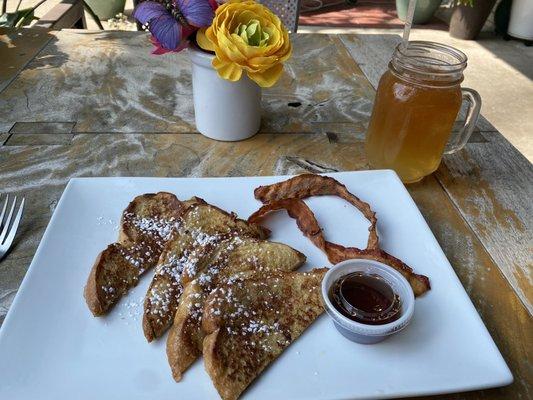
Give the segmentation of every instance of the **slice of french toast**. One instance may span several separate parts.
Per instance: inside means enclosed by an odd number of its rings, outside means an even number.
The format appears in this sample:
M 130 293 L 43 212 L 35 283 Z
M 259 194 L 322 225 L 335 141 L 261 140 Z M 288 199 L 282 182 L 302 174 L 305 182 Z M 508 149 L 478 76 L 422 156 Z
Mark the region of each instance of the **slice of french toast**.
M 146 338 L 149 342 L 163 335 L 166 330 L 171 326 L 183 290 L 182 279 L 182 273 L 192 279 L 206 265 L 212 252 L 221 241 L 233 237 L 264 239 L 269 235 L 269 231 L 261 226 L 237 218 L 235 214 L 226 212 L 215 206 L 205 203 L 194 205 L 187 209 L 181 217 L 180 225 L 166 244 L 158 262 L 155 273 L 146 295 L 144 303 L 143 324 L 143 330 Z
M 180 300 L 167 341 L 167 355 L 174 379 L 179 382 L 183 373 L 197 358 L 201 356 L 204 336 L 201 326 L 202 317 L 205 300 L 212 290 L 230 279 L 241 278 L 245 272 L 251 272 L 257 277 L 266 278 L 269 274 L 281 271 L 293 271 L 305 263 L 306 257 L 301 253 L 284 244 L 249 238 L 233 238 L 221 242 L 202 271 L 198 274 L 197 278 L 189 282 L 182 276 L 183 283 L 185 288 Z
M 123 212 L 120 224 L 119 237 L 117 242 L 110 245 L 98 255 L 90 273 L 84 292 L 87 304 L 94 316 L 104 315 L 128 290 L 135 286 L 143 273 L 155 266 L 165 244 L 171 236 L 173 230 L 177 228 L 181 214 L 192 204 L 199 200 L 195 199 L 185 202 L 178 200 L 175 195 L 165 192 L 161 192 L 154 194 L 145 194 L 136 197 Z
M 295 272 L 279 273 L 267 279 L 251 279 L 235 280 L 214 290 L 207 298 L 203 314 L 202 327 L 206 336 L 203 343 L 203 352 L 205 367 L 222 399 L 227 400 L 236 400 L 253 380 L 293 342 L 323 311 L 320 293 L 321 281 L 327 269 L 323 268 L 305 272 Z

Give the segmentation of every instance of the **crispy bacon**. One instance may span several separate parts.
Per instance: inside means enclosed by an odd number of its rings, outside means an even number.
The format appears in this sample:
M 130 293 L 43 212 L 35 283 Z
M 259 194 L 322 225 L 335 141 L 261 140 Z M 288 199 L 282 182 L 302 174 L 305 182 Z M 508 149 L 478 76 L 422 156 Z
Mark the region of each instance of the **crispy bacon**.
M 412 286 L 415 295 L 421 295 L 430 289 L 429 279 L 425 276 L 414 273 L 412 269 L 400 260 L 379 248 L 379 240 L 376 229 L 377 219 L 369 204 L 362 201 L 357 197 L 349 192 L 346 187 L 333 178 L 311 174 L 303 174 L 282 182 L 266 186 L 261 186 L 255 189 L 254 196 L 265 204 L 248 218 L 249 222 L 256 223 L 263 219 L 270 212 L 285 209 L 291 218 L 295 219 L 298 227 L 306 237 L 325 253 L 331 263 L 337 263 L 349 259 L 369 259 L 378 261 L 388 265 L 402 273 Z M 366 249 L 361 249 L 354 247 L 346 247 L 326 241 L 322 231 L 312 211 L 301 199 L 320 195 L 337 195 L 356 207 L 370 222 L 368 243 Z
M 283 199 L 301 199 L 313 196 L 328 195 L 335 195 L 344 199 L 358 209 L 370 222 L 368 243 L 366 248 L 378 248 L 378 238 L 376 230 L 377 219 L 369 204 L 360 200 L 358 197 L 350 193 L 344 185 L 332 178 L 324 176 L 312 174 L 303 174 L 285 181 L 266 186 L 260 186 L 254 190 L 254 194 L 255 198 L 263 202 L 264 204 Z M 314 216 L 309 209 L 310 214 Z

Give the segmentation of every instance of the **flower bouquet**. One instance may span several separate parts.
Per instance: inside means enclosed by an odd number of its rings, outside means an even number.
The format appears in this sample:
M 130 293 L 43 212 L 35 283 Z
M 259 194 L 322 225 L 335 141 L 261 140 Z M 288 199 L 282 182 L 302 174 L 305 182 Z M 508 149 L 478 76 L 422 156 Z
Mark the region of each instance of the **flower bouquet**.
M 163 0 L 142 2 L 136 8 L 133 15 L 152 35 L 151 40 L 155 47 L 154 54 L 180 51 L 187 48 L 192 62 L 192 79 L 196 126 L 201 133 L 211 138 L 229 141 L 241 140 L 252 136 L 259 130 L 261 111 L 261 88 L 273 86 L 281 76 L 284 62 L 290 57 L 292 49 L 287 30 L 278 17 L 266 7 L 252 0 L 230 0 L 220 5 L 213 0 Z

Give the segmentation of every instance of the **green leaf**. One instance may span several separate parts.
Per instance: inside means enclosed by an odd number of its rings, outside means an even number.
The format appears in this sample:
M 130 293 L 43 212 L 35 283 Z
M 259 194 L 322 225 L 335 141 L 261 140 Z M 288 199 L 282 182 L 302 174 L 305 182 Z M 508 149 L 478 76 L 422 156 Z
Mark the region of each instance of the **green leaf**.
M 99 18 L 89 5 L 87 3 L 85 0 L 82 1 L 84 9 L 89 13 L 89 14 L 95 22 L 99 28 L 100 30 L 104 30 L 104 28 Z
M 0 27 L 14 27 L 25 26 L 30 24 L 32 20 L 36 18 L 34 15 L 34 8 L 27 8 L 25 9 L 19 10 L 15 12 L 7 13 L 0 15 Z
M 17 19 L 17 13 L 3 13 L 5 14 L 0 15 L 0 27 L 14 27 L 15 24 Z
M 457 4 L 460 5 L 473 7 L 474 5 L 474 0 L 457 0 Z

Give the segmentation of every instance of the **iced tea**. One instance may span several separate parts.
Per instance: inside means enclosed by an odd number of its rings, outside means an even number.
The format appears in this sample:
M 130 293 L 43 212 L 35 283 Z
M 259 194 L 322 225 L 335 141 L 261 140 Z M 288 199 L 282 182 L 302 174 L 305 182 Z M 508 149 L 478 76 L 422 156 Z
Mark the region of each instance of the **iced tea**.
M 462 102 L 462 95 L 459 85 L 447 87 L 433 87 L 420 85 L 402 80 L 388 70 L 381 78 L 367 134 L 366 145 L 367 156 L 371 167 L 379 169 L 394 169 L 403 181 L 408 183 L 417 181 L 436 170 L 438 166 Z
M 418 41 L 411 41 L 406 44 L 402 42 L 396 47 L 387 70 L 380 80 L 366 138 L 366 150 L 369 163 L 372 168 L 395 170 L 404 183 L 415 182 L 430 174 L 438 168 L 443 152 L 452 153 L 461 149 L 467 142 L 476 124 L 481 105 L 479 94 L 474 90 L 460 87 L 463 77 L 463 72 L 467 65 L 467 55 L 452 47 L 434 42 Z M 451 135 L 455 120 L 460 109 L 462 100 L 469 104 L 464 125 Z

